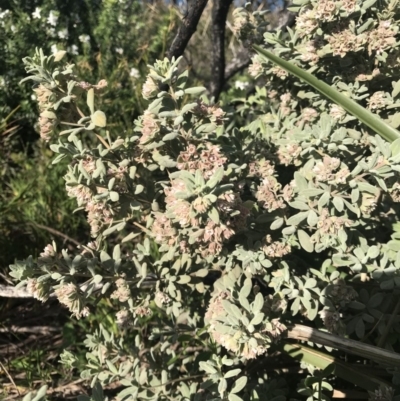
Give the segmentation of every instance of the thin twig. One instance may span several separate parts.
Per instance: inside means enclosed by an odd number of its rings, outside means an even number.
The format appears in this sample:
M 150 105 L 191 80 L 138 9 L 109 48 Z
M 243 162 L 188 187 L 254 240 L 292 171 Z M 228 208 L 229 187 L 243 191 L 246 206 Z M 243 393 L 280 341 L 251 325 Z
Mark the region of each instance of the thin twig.
M 0 333 L 6 333 L 10 332 L 17 333 L 31 333 L 44 335 L 49 334 L 52 332 L 62 331 L 60 327 L 42 326 L 21 327 L 19 326 L 13 325 L 9 327 L 0 327 Z
M 206 377 L 205 376 L 204 374 L 198 374 L 200 375 L 196 375 L 180 378 L 174 379 L 167 382 L 163 384 L 158 385 L 149 387 L 149 389 L 165 386 L 176 382 L 192 380 L 193 379 Z
M 15 388 L 18 393 L 19 397 L 20 395 L 20 394 L 19 390 L 10 374 L 1 361 L 0 360 L 0 364 L 2 368 L 12 384 Z
M 47 394 L 51 394 L 55 393 L 60 392 L 81 383 L 84 382 L 84 379 L 79 379 L 72 382 L 62 386 L 57 387 L 53 389 L 49 389 L 47 392 Z
M 65 234 L 55 229 L 41 224 L 35 223 L 31 223 L 31 224 L 40 229 L 46 230 L 47 231 L 53 234 L 63 238 L 68 241 L 78 246 L 81 246 L 82 244 Z

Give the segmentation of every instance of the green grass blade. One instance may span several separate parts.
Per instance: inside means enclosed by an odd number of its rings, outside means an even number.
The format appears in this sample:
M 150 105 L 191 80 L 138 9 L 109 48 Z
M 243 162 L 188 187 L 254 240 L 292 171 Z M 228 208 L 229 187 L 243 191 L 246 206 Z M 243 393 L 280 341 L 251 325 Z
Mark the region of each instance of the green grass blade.
M 307 326 L 297 324 L 290 327 L 286 333 L 287 338 L 295 339 L 301 341 L 309 341 L 355 355 L 360 356 L 363 358 L 374 361 L 385 367 L 396 367 L 400 366 L 400 354 L 371 345 L 339 336 L 312 328 Z
M 329 366 L 333 366 L 335 370 L 333 374 L 366 390 L 373 391 L 377 389 L 381 386 L 389 386 L 391 384 L 373 375 L 369 372 L 365 372 L 361 369 L 357 369 L 357 365 L 350 365 L 330 355 L 300 344 L 285 344 L 281 347 L 283 352 L 284 352 L 296 360 L 310 364 L 322 370 Z
M 400 133 L 381 119 L 380 117 L 372 113 L 338 91 L 336 89 L 321 81 L 306 71 L 266 50 L 257 45 L 253 45 L 253 48 L 262 56 L 276 64 L 288 72 L 307 83 L 332 101 L 340 106 L 374 131 L 387 141 L 392 142 L 400 137 Z

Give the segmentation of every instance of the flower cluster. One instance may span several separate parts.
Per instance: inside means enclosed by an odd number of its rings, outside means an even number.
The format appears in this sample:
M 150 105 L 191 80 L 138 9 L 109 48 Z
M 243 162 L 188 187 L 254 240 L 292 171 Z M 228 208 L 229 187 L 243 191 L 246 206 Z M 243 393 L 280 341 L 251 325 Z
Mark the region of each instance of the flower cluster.
M 246 218 L 249 212 L 243 205 L 239 194 L 232 191 L 225 191 L 217 196 L 211 192 L 203 191 L 221 170 L 227 158 L 221 155 L 218 147 L 207 144 L 206 149 L 198 151 L 195 145 L 189 144 L 185 151 L 179 152 L 177 168 L 181 171 L 195 174 L 187 178 L 178 178 L 171 180 L 170 185 L 164 188 L 166 208 L 165 214 L 156 212 L 152 230 L 156 240 L 169 245 L 178 244 L 183 252 L 187 251 L 190 241 L 203 256 L 210 255 L 216 255 L 221 252 L 223 243 L 230 239 L 234 234 L 244 229 L 246 225 Z M 197 191 L 193 186 L 197 181 L 199 185 Z
M 111 295 L 110 297 L 113 299 L 117 299 L 118 301 L 122 303 L 128 301 L 131 297 L 131 295 L 129 287 L 126 282 L 123 278 L 118 278 L 120 279 L 116 280 L 115 284 L 117 288 Z
M 51 287 L 49 282 L 47 281 L 39 281 L 36 279 L 29 279 L 26 288 L 29 294 L 30 293 L 36 299 L 42 302 L 43 302 L 47 301 L 50 293 Z
M 238 354 L 245 359 L 253 359 L 266 353 L 272 341 L 276 340 L 287 328 L 277 319 L 268 320 L 261 319 L 265 315 L 258 309 L 263 306 L 261 293 L 257 295 L 258 306 L 254 303 L 252 308 L 248 311 L 238 308 L 234 303 L 231 291 L 224 290 L 214 295 L 210 302 L 204 319 L 209 323 L 209 331 L 214 341 L 233 353 Z M 235 311 L 233 320 L 230 312 Z M 227 321 L 231 322 L 230 326 Z
M 88 316 L 90 312 L 87 306 L 85 306 L 85 302 L 79 288 L 73 283 L 63 283 L 54 291 L 60 303 L 68 308 L 77 319 Z
M 380 21 L 378 27 L 369 32 L 368 39 L 368 51 L 370 55 L 372 52 L 376 52 L 380 54 L 388 48 L 393 47 L 396 43 L 396 36 L 398 32 L 398 27 L 389 20 Z
M 92 237 L 96 237 L 102 227 L 107 226 L 112 222 L 114 213 L 111 206 L 103 201 L 94 198 L 95 193 L 88 187 L 82 184 L 72 186 L 70 185 L 66 185 L 67 192 L 70 197 L 76 198 L 78 205 L 83 206 L 87 214 L 88 223 L 90 224 Z
M 346 183 L 346 178 L 350 176 L 350 170 L 345 166 L 338 170 L 341 165 L 340 159 L 332 157 L 325 156 L 323 160 L 317 162 L 312 170 L 316 182 L 329 182 L 333 181 L 337 184 Z
M 211 178 L 220 167 L 223 167 L 228 158 L 221 154 L 220 149 L 218 146 L 206 143 L 206 148 L 199 149 L 195 144 L 191 144 L 189 143 L 184 151 L 181 151 L 177 159 L 177 168 L 180 170 L 186 170 L 193 174 L 195 174 L 197 170 L 201 171 L 204 178 L 207 179 Z
M 316 13 L 314 10 L 310 9 L 303 9 L 299 14 L 296 19 L 296 27 L 298 32 L 301 37 L 307 36 L 313 33 L 318 26 L 318 22 Z
M 344 57 L 351 52 L 356 52 L 362 48 L 366 41 L 366 36 L 362 34 L 358 35 L 354 34 L 350 29 L 345 29 L 339 30 L 332 32 L 332 35 L 327 36 L 327 40 L 332 50 L 333 55 L 337 56 Z
M 320 0 L 316 3 L 315 12 L 315 17 L 319 20 L 323 21 L 324 22 L 330 22 L 334 19 L 337 9 L 337 4 L 335 1 L 329 0 Z

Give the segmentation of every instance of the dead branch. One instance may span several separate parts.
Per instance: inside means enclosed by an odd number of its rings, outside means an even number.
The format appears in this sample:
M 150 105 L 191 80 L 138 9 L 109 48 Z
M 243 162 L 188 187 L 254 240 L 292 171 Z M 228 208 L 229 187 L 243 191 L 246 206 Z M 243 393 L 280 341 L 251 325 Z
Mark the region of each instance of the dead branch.
M 211 73 L 210 92 L 213 97 L 217 100 L 223 87 L 225 80 L 225 34 L 226 22 L 229 10 L 233 0 L 214 0 L 212 15 L 212 66 Z
M 196 30 L 198 23 L 206 5 L 209 0 L 193 0 L 188 12 L 187 16 L 183 17 L 182 23 L 167 53 L 167 57 L 170 59 L 179 57 L 183 54 L 188 43 L 190 39 Z
M 0 333 L 7 333 L 11 332 L 15 334 L 16 333 L 31 333 L 45 335 L 49 334 L 53 332 L 61 331 L 62 329 L 61 327 L 41 326 L 22 327 L 20 326 L 12 325 L 9 327 L 0 327 Z

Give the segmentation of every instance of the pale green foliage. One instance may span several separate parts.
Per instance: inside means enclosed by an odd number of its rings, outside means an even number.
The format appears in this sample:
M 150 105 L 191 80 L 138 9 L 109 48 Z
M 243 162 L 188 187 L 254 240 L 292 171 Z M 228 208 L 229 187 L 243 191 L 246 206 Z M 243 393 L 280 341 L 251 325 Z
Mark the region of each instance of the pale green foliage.
M 87 369 L 80 375 L 96 386 L 117 382 L 125 387 L 116 397 L 125 400 L 283 400 L 294 387 L 274 378 L 277 374 L 262 364 L 276 351 L 282 352 L 282 333 L 295 322 L 398 350 L 399 321 L 391 316 L 400 282 L 400 226 L 398 222 L 400 195 L 400 142 L 386 143 L 381 137 L 372 135 L 359 121 L 277 67 L 256 56 L 249 71 L 267 83 L 239 108 L 248 125 L 238 128 L 229 123 L 232 116 L 207 100 L 202 87 L 187 88 L 188 71 L 178 72 L 179 60 L 162 60 L 152 66 L 141 94 L 151 102 L 131 133 L 113 132 L 104 113 L 95 107 L 104 81 L 94 85 L 78 82 L 72 68 L 40 53 L 25 62 L 44 97 L 38 96 L 46 137 L 59 135 L 59 144 L 50 146 L 58 155 L 54 162 L 66 158 L 71 162 L 65 178 L 68 192 L 87 213 L 94 241 L 72 254 L 49 245 L 37 261 L 30 258 L 11 266 L 11 275 L 43 302 L 52 293 L 79 319 L 92 312 L 100 298 L 111 300 L 117 311 L 115 319 L 122 330 L 117 337 L 102 327 L 87 336 Z M 296 28 L 288 33 L 265 34 L 264 38 L 274 52 L 313 72 L 396 127 L 400 77 L 393 76 L 398 55 L 396 22 L 400 14 L 397 2 L 385 3 L 378 11 L 370 1 L 347 0 L 339 10 L 333 1 L 302 2 Z M 321 373 L 306 366 L 312 376 L 298 379 L 300 393 L 312 399 L 327 399 L 332 388 L 329 369 Z M 257 18 L 245 17 L 246 9 L 236 13 L 241 20 L 236 29 L 250 40 L 257 39 Z M 349 38 L 348 28 L 357 38 L 339 53 L 336 36 Z M 66 351 L 61 362 L 72 367 L 76 360 Z M 95 148 L 84 143 L 83 133 L 98 141 Z M 76 106 L 82 96 L 86 102 L 85 109 Z M 392 394 L 390 389 L 376 389 L 377 393 Z M 359 65 L 366 65 L 370 70 L 358 72 Z M 72 126 L 60 132 L 58 125 Z M 393 379 L 393 388 L 398 389 L 398 379 Z

